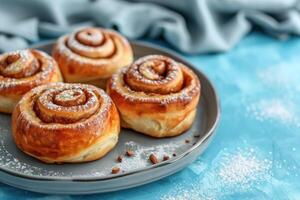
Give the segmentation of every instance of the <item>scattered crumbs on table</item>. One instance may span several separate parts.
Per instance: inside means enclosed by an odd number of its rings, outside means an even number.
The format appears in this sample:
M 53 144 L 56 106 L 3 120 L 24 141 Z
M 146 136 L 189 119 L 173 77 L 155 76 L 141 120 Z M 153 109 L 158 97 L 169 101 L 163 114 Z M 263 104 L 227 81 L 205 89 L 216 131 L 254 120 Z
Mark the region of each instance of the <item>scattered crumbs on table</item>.
M 135 142 L 131 141 L 125 143 L 125 147 L 126 149 L 130 149 L 134 152 L 134 156 L 130 157 L 123 157 L 122 162 L 117 164 L 118 167 L 125 171 L 130 171 L 149 166 L 149 156 L 154 153 L 157 158 L 163 158 L 164 155 L 171 155 L 176 151 L 182 146 L 182 141 L 175 142 L 168 144 L 164 144 L 148 147 L 142 146 L 139 144 Z
M 185 142 L 186 143 L 190 143 L 190 140 L 186 139 Z

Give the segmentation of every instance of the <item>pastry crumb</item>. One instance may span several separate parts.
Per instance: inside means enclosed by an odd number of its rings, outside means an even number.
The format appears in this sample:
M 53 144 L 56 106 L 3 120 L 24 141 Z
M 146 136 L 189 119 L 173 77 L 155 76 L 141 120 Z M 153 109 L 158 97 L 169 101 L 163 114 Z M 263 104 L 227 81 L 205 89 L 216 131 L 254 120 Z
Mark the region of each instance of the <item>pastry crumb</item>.
M 134 152 L 130 150 L 127 150 L 126 153 L 127 156 L 130 157 L 134 155 Z
M 149 157 L 149 161 L 150 160 L 152 164 L 156 164 L 159 163 L 159 162 L 155 154 L 152 153 Z
M 112 174 L 116 174 L 120 172 L 120 168 L 118 167 L 113 167 L 111 172 Z
M 164 155 L 163 157 L 163 161 L 169 160 L 169 156 L 168 155 Z

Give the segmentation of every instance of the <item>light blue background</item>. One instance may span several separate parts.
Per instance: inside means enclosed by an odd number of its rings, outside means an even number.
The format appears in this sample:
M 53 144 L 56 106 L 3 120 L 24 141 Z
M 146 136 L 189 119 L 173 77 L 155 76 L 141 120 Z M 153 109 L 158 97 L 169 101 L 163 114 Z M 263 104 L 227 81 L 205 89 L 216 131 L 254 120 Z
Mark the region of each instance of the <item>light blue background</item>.
M 222 114 L 221 121 L 215 139 L 202 156 L 182 171 L 159 181 L 139 187 L 127 190 L 104 194 L 81 196 L 53 196 L 34 193 L 21 190 L 0 183 L 0 199 L 101 199 L 106 200 L 110 199 L 117 200 L 127 199 L 136 200 L 160 199 L 164 200 L 205 199 L 257 199 L 261 200 L 268 199 L 300 199 L 300 105 L 300 38 L 294 38 L 284 41 L 276 40 L 258 33 L 252 33 L 241 41 L 237 46 L 227 53 L 189 56 L 185 56 L 188 60 L 204 71 L 216 86 L 221 100 Z

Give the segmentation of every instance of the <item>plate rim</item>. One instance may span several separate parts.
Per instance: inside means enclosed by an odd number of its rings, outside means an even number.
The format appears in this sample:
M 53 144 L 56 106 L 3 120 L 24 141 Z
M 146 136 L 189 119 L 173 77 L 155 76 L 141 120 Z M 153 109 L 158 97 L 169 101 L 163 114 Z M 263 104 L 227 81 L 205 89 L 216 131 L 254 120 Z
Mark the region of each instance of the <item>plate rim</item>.
M 173 50 L 159 45 L 144 41 L 130 41 L 130 44 L 134 46 L 140 46 L 149 48 L 160 51 L 165 52 L 181 62 L 184 62 L 191 66 L 196 71 L 202 75 L 206 80 L 212 89 L 213 93 L 216 103 L 216 109 L 217 113 L 212 126 L 205 134 L 201 139 L 197 141 L 197 143 L 187 150 L 181 154 L 171 159 L 157 164 L 144 167 L 140 168 L 130 171 L 119 174 L 112 174 L 104 176 L 84 176 L 77 178 L 70 176 L 63 177 L 49 176 L 41 176 L 24 174 L 8 169 L 6 169 L 0 166 L 0 170 L 6 173 L 14 176 L 31 180 L 36 181 L 63 181 L 82 182 L 86 182 L 105 181 L 124 177 L 140 173 L 149 171 L 156 168 L 163 167 L 176 162 L 180 160 L 195 150 L 201 147 L 201 144 L 206 143 L 204 142 L 213 136 L 218 126 L 220 119 L 221 115 L 220 102 L 219 96 L 215 86 L 209 78 L 205 74 L 202 70 L 195 67 L 192 63 L 188 61 L 182 56 Z M 52 45 L 57 41 L 55 40 L 48 40 L 29 46 L 29 48 L 35 49 L 39 48 L 43 46 Z

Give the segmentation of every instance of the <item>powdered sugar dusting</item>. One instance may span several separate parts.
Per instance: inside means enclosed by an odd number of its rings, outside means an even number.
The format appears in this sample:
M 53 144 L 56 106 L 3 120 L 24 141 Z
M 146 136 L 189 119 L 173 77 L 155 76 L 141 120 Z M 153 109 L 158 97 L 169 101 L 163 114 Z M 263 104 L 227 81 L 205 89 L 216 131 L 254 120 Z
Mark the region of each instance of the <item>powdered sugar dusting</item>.
M 284 124 L 292 124 L 297 126 L 300 127 L 300 120 L 297 116 L 296 109 L 295 105 L 290 101 L 286 100 L 285 101 L 281 99 L 272 99 L 270 100 L 261 100 L 257 102 L 250 104 L 247 108 L 247 114 L 249 115 L 253 115 L 256 119 L 260 121 L 271 120 L 275 120 L 283 123 Z
M 274 66 L 271 66 L 267 68 L 264 68 L 258 71 L 258 77 L 265 83 L 269 86 L 274 87 L 278 87 L 283 88 L 288 92 L 300 91 L 300 87 L 298 83 L 300 70 L 298 66 L 299 64 L 298 58 L 294 60 L 293 60 L 288 63 L 284 62 L 282 62 Z
M 258 177 L 256 176 L 262 172 L 264 172 L 270 168 L 271 162 L 272 161 L 266 160 L 261 161 L 256 158 L 256 157 L 249 154 L 244 155 L 243 153 L 236 153 L 238 154 L 234 155 L 223 163 L 221 164 L 223 165 L 218 174 L 223 182 L 225 182 L 232 185 L 236 184 L 240 184 L 246 187 L 249 186 L 251 181 L 255 181 Z
M 272 160 L 270 160 L 265 157 L 260 155 L 259 152 L 248 148 L 244 148 L 242 149 L 238 149 L 234 151 L 228 151 L 227 149 L 223 149 L 215 159 L 210 167 L 205 171 L 204 175 L 185 183 L 175 184 L 174 188 L 166 194 L 161 197 L 161 200 L 204 200 L 221 199 L 226 196 L 240 192 L 249 191 L 254 184 L 259 184 L 270 179 L 271 177 Z

